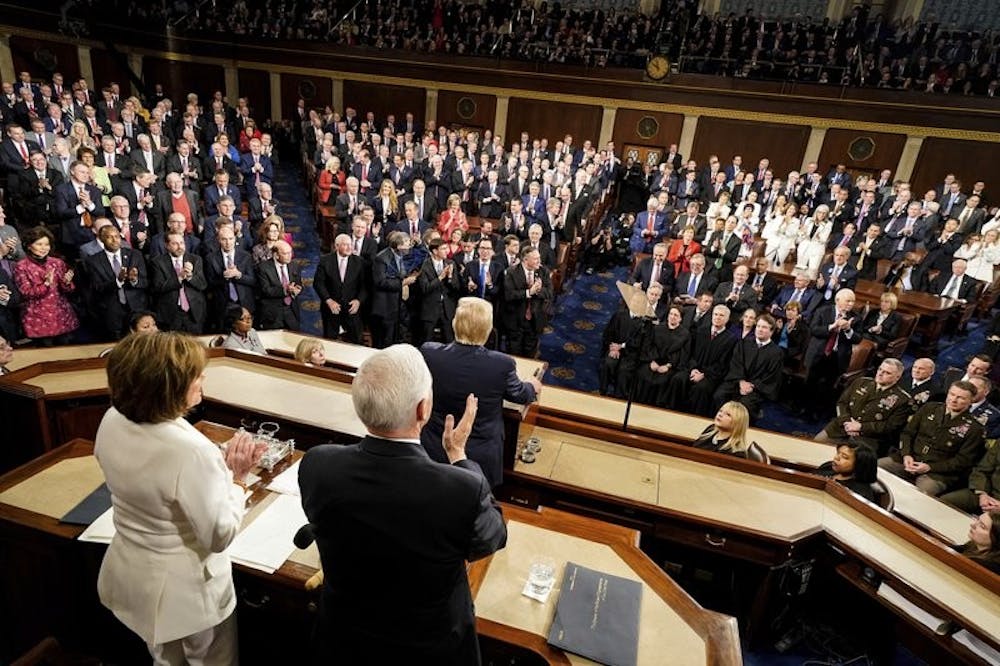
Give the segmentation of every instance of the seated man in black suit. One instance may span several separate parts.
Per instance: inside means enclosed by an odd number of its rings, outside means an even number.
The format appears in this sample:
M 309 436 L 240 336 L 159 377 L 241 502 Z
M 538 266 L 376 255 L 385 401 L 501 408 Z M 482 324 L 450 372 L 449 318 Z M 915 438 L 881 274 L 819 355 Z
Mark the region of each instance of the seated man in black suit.
M 721 304 L 713 307 L 709 326 L 693 330 L 691 353 L 683 368 L 672 376 L 665 395 L 667 408 L 707 416 L 713 413 L 713 395 L 730 369 L 733 351 L 738 340 L 727 328 L 731 313 L 727 307 Z
M 764 257 L 758 257 L 754 262 L 755 270 L 749 279 L 750 285 L 757 296 L 759 307 L 766 307 L 771 303 L 778 293 L 778 284 L 775 278 L 768 273 L 770 263 L 768 259 Z
M 693 305 L 701 294 L 706 293 L 713 294 L 718 284 L 717 278 L 713 275 L 707 273 L 705 269 L 706 261 L 703 253 L 690 256 L 689 263 L 690 270 L 677 276 L 675 284 L 676 298 L 684 305 Z
M 858 269 L 858 279 L 875 280 L 877 275 L 878 260 L 883 259 L 889 259 L 892 253 L 892 248 L 887 237 L 882 234 L 882 226 L 874 221 L 866 230 L 864 235 L 856 245 L 851 261 Z
M 631 277 L 631 282 L 636 286 L 644 290 L 648 289 L 651 282 L 658 282 L 663 288 L 663 294 L 666 299 L 673 292 L 674 284 L 674 269 L 672 264 L 666 260 L 668 249 L 665 243 L 657 243 L 653 248 L 652 256 L 642 259 L 638 264 Z
M 946 298 L 954 299 L 963 304 L 974 301 L 976 297 L 976 288 L 979 282 L 970 276 L 966 275 L 967 263 L 965 259 L 960 258 L 952 260 L 950 272 L 943 272 L 930 281 L 927 292 Z
M 861 340 L 859 319 L 852 311 L 855 301 L 854 291 L 845 288 L 838 291 L 833 303 L 818 310 L 811 320 L 810 327 L 811 337 L 805 353 L 804 362 L 807 372 L 806 385 L 808 389 L 804 403 L 820 418 L 829 418 L 828 414 L 820 413 L 830 405 L 824 388 L 833 385 L 836 380 L 849 366 L 854 344 Z
M 781 380 L 784 360 L 782 350 L 772 339 L 776 326 L 775 319 L 766 313 L 758 317 L 754 334 L 736 343 L 729 369 L 723 382 L 716 391 L 714 397 L 716 408 L 727 401 L 736 400 L 746 407 L 752 418 L 756 418 L 765 400 L 773 400 L 777 398 Z
M 793 284 L 783 287 L 770 306 L 769 311 L 771 315 L 780 318 L 784 318 L 784 309 L 789 302 L 798 302 L 800 306 L 800 312 L 808 312 L 820 298 L 819 294 L 810 285 L 811 281 L 806 270 L 795 270 Z
M 726 305 L 732 311 L 733 319 L 739 318 L 746 309 L 751 308 L 755 310 L 759 307 L 756 293 L 748 283 L 749 275 L 749 268 L 745 265 L 740 265 L 734 269 L 731 281 L 721 283 L 715 290 L 714 299 L 715 303 Z
M 993 363 L 989 356 L 978 354 L 969 359 L 967 366 L 963 369 L 955 367 L 951 367 L 946 370 L 941 380 L 941 387 L 947 387 L 957 381 L 968 381 L 974 377 L 989 377 L 993 366 Z M 939 392 L 931 396 L 931 399 L 936 400 L 943 398 L 944 388 L 941 388 Z
M 926 269 L 920 262 L 921 257 L 915 252 L 907 252 L 901 261 L 891 267 L 883 280 L 885 286 L 891 288 L 899 285 L 903 291 L 927 291 L 929 283 Z
M 434 379 L 434 405 L 430 420 L 421 434 L 421 442 L 430 458 L 442 463 L 447 462 L 444 449 L 440 445 L 446 416 L 459 410 L 473 390 L 478 398 L 478 410 L 467 446 L 468 457 L 480 465 L 492 488 L 502 483 L 502 469 L 504 429 L 502 412 L 504 400 L 524 405 L 536 400 L 542 389 L 541 380 L 534 377 L 524 382 L 517 376 L 515 362 L 510 356 L 483 348 L 493 329 L 493 309 L 489 303 L 476 297 L 462 297 L 454 313 L 454 342 L 445 344 L 428 341 L 419 347 Z
M 433 462 L 420 445 L 421 430 L 433 416 L 432 376 L 417 349 L 402 345 L 372 355 L 358 368 L 351 391 L 355 409 L 369 433 L 359 444 L 312 447 L 302 460 L 299 475 L 303 509 L 314 530 L 325 573 L 320 614 L 315 633 L 315 663 L 386 664 L 477 664 L 480 660 L 473 607 L 465 563 L 488 556 L 506 544 L 506 527 L 478 463 L 466 459 L 465 447 L 477 417 L 477 399 L 469 393 L 461 420 L 456 424 L 451 413 L 442 419 L 443 435 L 437 443 L 451 465 Z

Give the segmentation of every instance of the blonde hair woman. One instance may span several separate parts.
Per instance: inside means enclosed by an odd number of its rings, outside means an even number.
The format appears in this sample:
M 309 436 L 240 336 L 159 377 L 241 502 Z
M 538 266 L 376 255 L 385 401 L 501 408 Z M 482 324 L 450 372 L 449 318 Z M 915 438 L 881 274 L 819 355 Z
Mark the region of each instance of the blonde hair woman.
M 744 405 L 734 400 L 723 404 L 719 409 L 713 421 L 692 444 L 696 448 L 717 452 L 760 462 L 764 462 L 766 458 L 762 449 L 754 442 L 748 440 L 747 432 L 749 425 L 749 413 Z
M 809 276 L 815 278 L 826 250 L 826 246 L 832 230 L 832 221 L 829 217 L 829 208 L 826 204 L 816 207 L 812 217 L 808 218 L 799 226 L 796 268 L 809 271 Z
M 399 208 L 394 186 L 391 180 L 385 178 L 380 184 L 378 193 L 373 203 L 376 220 L 382 223 L 383 228 L 392 228 L 399 220 Z
M 453 230 L 459 228 L 464 231 L 468 231 L 468 223 L 465 215 L 461 208 L 461 197 L 457 194 L 451 194 L 447 200 L 447 208 L 441 212 L 437 225 L 437 229 L 443 238 L 450 238 Z
M 70 144 L 71 153 L 76 154 L 81 147 L 89 148 L 96 151 L 97 145 L 85 123 L 81 120 L 77 120 L 72 123 L 68 137 Z
M 775 211 L 768 217 L 762 233 L 762 238 L 767 242 L 765 251 L 765 255 L 774 266 L 781 266 L 795 247 L 800 224 L 797 214 L 797 205 L 793 202 L 785 205 L 783 209 Z
M 294 354 L 295 360 L 308 366 L 323 367 L 326 361 L 324 346 L 322 342 L 315 338 L 303 338 L 297 345 Z
M 967 270 L 968 275 L 989 285 L 994 282 L 996 265 L 1000 265 L 1000 229 L 994 228 L 983 233 L 981 238 L 975 234 L 971 234 L 968 240 L 955 251 L 954 257 L 966 259 L 968 263 Z

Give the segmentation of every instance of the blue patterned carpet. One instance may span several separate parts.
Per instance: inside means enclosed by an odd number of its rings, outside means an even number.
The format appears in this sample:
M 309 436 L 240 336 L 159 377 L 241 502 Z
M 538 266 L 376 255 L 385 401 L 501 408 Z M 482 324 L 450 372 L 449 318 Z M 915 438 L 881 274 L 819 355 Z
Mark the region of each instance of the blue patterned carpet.
M 590 275 L 580 274 L 556 301 L 555 316 L 540 341 L 541 358 L 549 363 L 549 369 L 544 379 L 545 383 L 585 391 L 596 392 L 599 385 L 597 360 L 604 328 L 621 301 L 614 281 L 627 279 L 627 268 L 621 267 L 611 272 Z M 276 171 L 274 187 L 288 231 L 293 234 L 296 260 L 302 268 L 306 290 L 302 308 L 302 332 L 321 336 L 322 330 L 318 298 L 312 288 L 312 281 L 320 254 L 320 242 L 308 193 L 302 184 L 301 172 L 298 165 L 282 165 Z M 942 339 L 939 353 L 935 359 L 940 374 L 952 366 L 964 366 L 970 356 L 980 349 L 984 341 L 984 322 L 972 321 L 967 336 Z M 758 427 L 776 431 L 810 436 L 821 429 L 825 423 L 800 418 L 784 403 L 767 404 Z M 915 358 L 908 353 L 902 360 L 908 367 Z M 830 401 L 834 402 L 837 396 L 831 394 Z

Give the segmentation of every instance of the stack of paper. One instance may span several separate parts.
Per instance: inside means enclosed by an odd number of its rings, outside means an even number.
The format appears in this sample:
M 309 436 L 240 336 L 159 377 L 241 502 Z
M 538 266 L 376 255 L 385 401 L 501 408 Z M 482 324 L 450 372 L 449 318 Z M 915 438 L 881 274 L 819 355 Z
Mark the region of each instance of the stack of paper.
M 110 544 L 115 533 L 115 529 L 113 521 L 113 508 L 109 508 L 84 530 L 84 532 L 77 538 L 82 541 L 95 543 Z
M 963 629 L 956 632 L 952 636 L 955 641 L 963 645 L 985 661 L 990 664 L 1000 664 L 1000 651 L 998 651 L 978 637 Z
M 297 461 L 284 471 L 276 476 L 267 487 L 268 491 L 289 495 L 300 496 L 300 490 L 298 482 L 299 461 Z
M 274 499 L 234 540 L 230 546 L 229 553 L 232 561 L 268 573 L 274 573 L 288 558 L 295 549 L 293 538 L 298 529 L 307 522 L 301 504 L 300 498 L 292 495 L 278 494 Z

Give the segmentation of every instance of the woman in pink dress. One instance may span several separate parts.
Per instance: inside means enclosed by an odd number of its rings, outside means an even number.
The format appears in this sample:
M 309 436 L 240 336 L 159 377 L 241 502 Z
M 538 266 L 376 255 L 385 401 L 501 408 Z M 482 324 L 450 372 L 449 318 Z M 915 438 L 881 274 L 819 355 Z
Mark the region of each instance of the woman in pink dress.
M 25 231 L 22 241 L 27 255 L 14 266 L 13 276 L 23 298 L 22 325 L 26 336 L 43 346 L 69 343 L 72 333 L 80 326 L 75 313 L 65 294 L 74 292 L 73 272 L 61 258 L 49 256 L 54 240 L 52 235 L 45 227 L 36 227 Z

